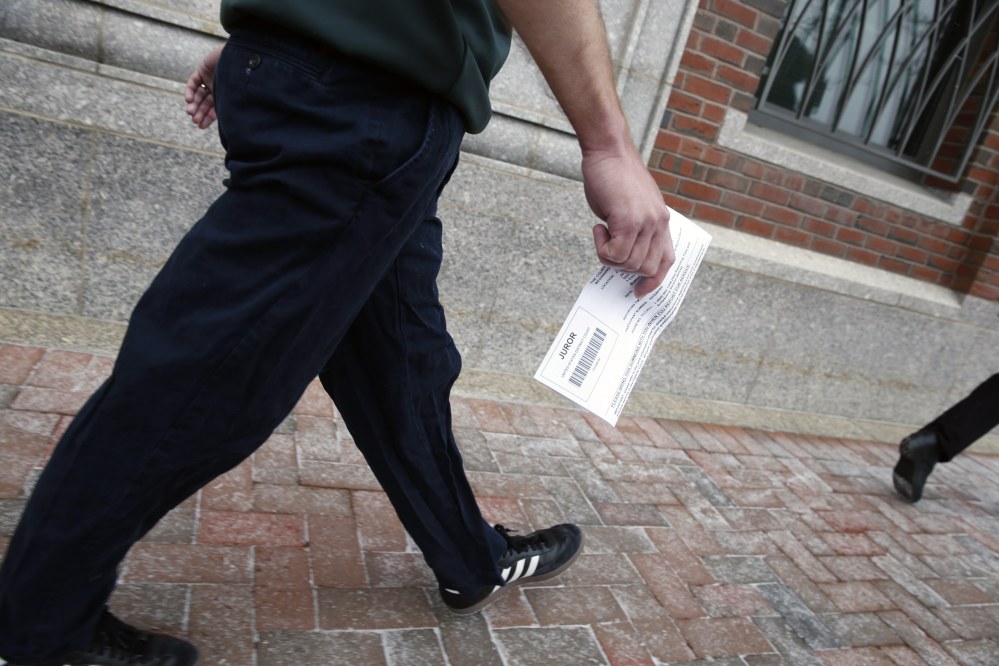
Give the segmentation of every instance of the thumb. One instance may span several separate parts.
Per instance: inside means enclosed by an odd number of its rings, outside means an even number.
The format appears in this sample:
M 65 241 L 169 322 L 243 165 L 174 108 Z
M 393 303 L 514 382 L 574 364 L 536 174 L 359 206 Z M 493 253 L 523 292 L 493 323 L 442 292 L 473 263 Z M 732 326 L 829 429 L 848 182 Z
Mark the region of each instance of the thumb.
M 607 227 L 602 224 L 596 224 L 592 229 L 594 244 L 599 259 L 603 262 L 617 263 L 610 255 L 612 254 L 610 246 L 612 238 Z
M 598 257 L 602 263 L 609 265 L 617 265 L 626 262 L 631 254 L 635 239 L 626 235 L 620 236 L 612 236 L 607 226 L 598 224 L 594 226 L 593 231 L 594 241 Z

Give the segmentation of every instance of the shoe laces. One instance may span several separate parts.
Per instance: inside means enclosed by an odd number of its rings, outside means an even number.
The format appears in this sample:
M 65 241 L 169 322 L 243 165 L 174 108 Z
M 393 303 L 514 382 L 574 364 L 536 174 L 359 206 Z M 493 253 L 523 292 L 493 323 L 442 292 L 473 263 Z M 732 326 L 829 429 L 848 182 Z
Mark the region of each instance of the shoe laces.
M 508 547 L 507 554 L 513 553 L 522 554 L 532 551 L 544 549 L 548 544 L 539 531 L 525 536 L 521 536 L 513 534 L 518 530 L 506 528 L 505 526 L 497 524 L 494 528 L 507 541 Z

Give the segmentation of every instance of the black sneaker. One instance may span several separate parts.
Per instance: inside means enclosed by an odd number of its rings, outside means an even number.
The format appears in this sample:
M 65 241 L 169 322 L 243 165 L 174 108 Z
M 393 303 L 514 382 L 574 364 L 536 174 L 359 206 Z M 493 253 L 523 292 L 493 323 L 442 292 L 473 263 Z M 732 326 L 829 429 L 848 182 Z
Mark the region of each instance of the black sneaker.
M 143 631 L 126 624 L 105 610 L 89 647 L 58 660 L 32 666 L 192 666 L 197 663 L 198 652 L 192 644 L 170 636 Z M 8 666 L 21 666 L 11 661 Z
M 906 499 L 914 503 L 921 499 L 925 483 L 940 457 L 937 434 L 931 430 L 915 433 L 903 439 L 900 445 L 900 457 L 893 471 L 893 483 L 898 493 Z
M 570 524 L 563 524 L 522 536 L 514 536 L 511 530 L 496 524 L 495 529 L 507 540 L 508 548 L 498 563 L 505 584 L 487 586 L 474 596 L 461 595 L 457 591 L 438 586 L 445 605 L 452 611 L 459 614 L 469 614 L 478 611 L 499 597 L 504 591 L 525 583 L 547 580 L 560 574 L 574 562 L 582 549 L 583 535 L 577 526 Z

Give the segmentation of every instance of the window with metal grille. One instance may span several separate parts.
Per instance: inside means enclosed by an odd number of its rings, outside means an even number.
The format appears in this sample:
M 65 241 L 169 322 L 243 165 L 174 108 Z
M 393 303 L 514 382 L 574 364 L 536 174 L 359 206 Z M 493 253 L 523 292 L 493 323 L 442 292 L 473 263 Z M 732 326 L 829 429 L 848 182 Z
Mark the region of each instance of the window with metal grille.
M 988 118 L 999 97 L 999 0 L 791 0 L 763 74 L 751 120 L 860 158 L 883 169 L 909 177 L 930 174 L 954 184 L 960 180 Z

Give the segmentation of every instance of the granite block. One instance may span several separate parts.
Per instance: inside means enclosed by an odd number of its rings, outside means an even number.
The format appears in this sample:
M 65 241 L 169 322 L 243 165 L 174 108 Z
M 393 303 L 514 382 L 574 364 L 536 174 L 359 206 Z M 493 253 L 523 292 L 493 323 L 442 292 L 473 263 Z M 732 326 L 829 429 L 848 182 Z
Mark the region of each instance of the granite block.
M 661 336 L 647 362 L 637 385 L 636 390 L 674 393 L 694 397 L 717 396 L 730 402 L 743 403 L 747 401 L 754 386 L 763 354 L 782 321 L 794 316 L 795 309 L 787 297 L 791 289 L 786 285 L 771 282 L 756 275 L 723 269 L 703 262 L 682 306 L 674 320 Z
M 510 240 L 515 226 L 511 221 L 474 212 L 442 207 L 440 214 L 444 228 L 443 244 L 444 253 L 439 282 L 441 300 L 446 303 L 448 312 L 460 315 L 470 314 L 479 317 L 485 317 L 493 309 L 496 285 L 504 279 L 504 272 L 498 269 L 510 259 Z
M 974 343 L 975 331 L 956 328 L 934 318 L 860 302 L 854 299 L 809 289 L 796 288 L 788 290 L 786 303 L 796 315 L 783 318 L 766 350 L 749 400 L 759 404 L 800 411 L 847 414 L 862 418 L 879 418 L 903 422 L 918 422 L 927 405 L 937 404 L 950 385 L 954 366 L 961 357 L 961 350 Z M 802 390 L 802 382 L 809 382 L 810 390 Z
M 939 411 L 928 411 L 924 419 L 928 421 L 942 411 L 965 397 L 984 381 L 999 370 L 999 331 L 975 328 L 975 334 L 970 343 L 954 350 L 960 355 L 950 374 L 952 382 L 942 398 L 942 404 L 937 405 Z
M 494 288 L 495 296 L 494 307 L 487 322 L 488 336 L 481 339 L 480 364 L 487 367 L 501 367 L 513 372 L 533 375 L 583 286 L 597 268 L 595 260 L 591 264 L 585 254 L 592 249 L 586 240 L 558 229 L 522 223 L 516 227 L 505 254 L 510 259 L 504 263 L 504 273 Z
M 963 298 L 961 305 L 961 310 L 960 319 L 968 324 L 995 331 L 999 331 L 999 304 L 977 297 L 968 295 Z
M 494 104 L 507 107 L 511 110 L 511 115 L 522 118 L 535 118 L 540 115 L 556 122 L 565 122 L 562 112 L 543 76 L 531 58 L 525 46 L 517 36 L 512 45 L 508 59 L 490 85 L 490 97 Z
M 177 76 L 196 53 L 207 50 L 198 46 L 215 41 L 224 34 L 219 24 L 217 2 L 211 8 L 203 2 L 151 3 L 134 0 L 29 0 L 11 0 L 8 10 L 0 18 L 0 37 L 66 54 L 84 57 L 95 62 L 110 62 L 149 74 L 169 74 L 168 78 L 184 80 L 189 72 L 183 72 L 181 79 Z
M 480 345 L 483 337 L 488 337 L 488 320 L 494 307 L 497 285 L 507 278 L 501 268 L 509 250 L 509 238 L 513 232 L 513 222 L 488 216 L 472 211 L 442 208 L 440 213 L 444 223 L 444 260 L 438 281 L 441 301 L 444 307 L 449 331 L 462 355 L 466 365 L 478 365 L 480 361 Z
M 96 61 L 100 56 L 100 45 L 101 25 L 103 10 L 94 4 L 72 0 L 6 0 L 4 10 L 0 15 L 0 36 L 9 39 Z
M 117 11 L 106 11 L 101 44 L 101 59 L 104 63 L 183 83 L 199 61 L 222 42 L 216 37 L 156 21 L 150 21 L 141 16 Z
M 659 108 L 659 94 L 667 95 L 672 87 L 671 83 L 664 84 L 660 79 L 651 77 L 636 73 L 629 77 L 625 82 L 621 91 L 622 100 L 628 100 L 623 108 L 631 131 L 632 137 L 636 144 L 647 158 L 653 141 L 647 138 L 658 132 L 662 114 L 655 111 Z
M 529 164 L 532 158 L 536 134 L 538 130 L 522 120 L 512 117 L 501 109 L 496 109 L 490 123 L 482 133 L 465 135 L 462 145 L 462 150 L 475 155 L 479 155 L 490 159 L 513 164 Z
M 576 180 L 582 180 L 581 161 L 582 157 L 578 142 L 575 136 L 561 132 L 545 131 L 538 134 L 533 156 L 530 167 L 548 173 Z
M 1 105 L 16 112 L 141 138 L 217 153 L 221 152 L 216 131 L 198 131 L 185 114 L 182 92 L 175 84 L 166 82 L 162 88 L 119 81 L 92 73 L 0 52 L 0 101 Z
M 664 0 L 659 2 L 649 3 L 641 22 L 641 29 L 630 65 L 632 74 L 639 74 L 672 82 L 672 76 L 663 76 L 664 72 L 675 70 L 683 53 L 689 28 L 696 6 L 682 0 Z
M 589 238 L 592 225 L 597 222 L 584 197 L 582 183 L 530 169 L 507 164 L 473 155 L 464 155 L 462 160 L 442 198 L 442 204 L 476 211 L 515 221 L 562 228 L 576 232 Z
M 939 317 L 954 318 L 960 312 L 960 300 L 954 293 L 942 287 L 834 257 L 753 236 L 731 229 L 708 223 L 699 223 L 712 237 L 712 243 L 704 259 L 708 262 L 818 289 L 830 291 L 863 300 L 894 306 Z
M 207 207 L 222 191 L 223 165 L 217 157 L 153 144 L 138 143 L 122 137 L 101 135 L 96 149 L 85 264 L 86 278 L 82 309 L 84 316 L 118 321 L 126 318 L 133 305 L 184 234 L 204 212 Z
M 562 321 L 596 263 L 587 254 L 592 252 L 589 227 L 594 218 L 585 203 L 580 184 L 552 176 L 532 177 L 535 172 L 488 163 L 480 158 L 466 156 L 445 192 L 441 209 L 445 222 L 445 263 L 441 275 L 441 294 L 452 334 L 465 357 L 466 368 L 499 362 L 501 368 L 523 372 L 539 363 Z
M 0 245 L 0 302 L 1 306 L 64 314 L 77 313 L 81 283 L 80 265 L 83 252 L 83 227 L 86 213 L 87 179 L 93 144 L 92 135 L 88 131 L 6 113 L 0 128 L 0 173 L 5 174 L 0 189 L 0 225 L 3 229 L 3 241 Z
M 634 0 L 600 0 L 599 5 L 601 14 L 607 34 L 611 57 L 614 62 L 619 63 L 627 59 L 634 40 L 637 26 L 636 22 L 642 15 L 641 9 L 646 3 Z
M 151 7 L 189 15 L 207 20 L 217 20 L 219 11 L 219 4 L 217 0 L 91 0 L 107 5 L 121 8 L 136 13 L 141 13 L 144 5 L 147 9 Z

